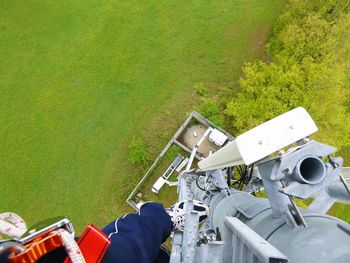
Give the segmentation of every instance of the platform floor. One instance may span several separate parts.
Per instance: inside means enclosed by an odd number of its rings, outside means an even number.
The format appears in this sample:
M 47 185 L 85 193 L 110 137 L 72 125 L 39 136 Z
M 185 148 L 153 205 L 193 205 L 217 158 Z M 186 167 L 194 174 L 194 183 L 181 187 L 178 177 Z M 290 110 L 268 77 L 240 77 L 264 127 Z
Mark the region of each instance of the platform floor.
M 207 129 L 207 127 L 201 124 L 195 124 L 197 125 L 193 125 L 186 128 L 179 139 L 184 145 L 190 149 L 194 149 L 193 148 L 203 135 Z M 220 147 L 211 142 L 207 137 L 202 143 L 197 151 L 201 156 L 206 157 L 208 156 L 210 151 L 214 151 L 213 152 L 217 151 Z

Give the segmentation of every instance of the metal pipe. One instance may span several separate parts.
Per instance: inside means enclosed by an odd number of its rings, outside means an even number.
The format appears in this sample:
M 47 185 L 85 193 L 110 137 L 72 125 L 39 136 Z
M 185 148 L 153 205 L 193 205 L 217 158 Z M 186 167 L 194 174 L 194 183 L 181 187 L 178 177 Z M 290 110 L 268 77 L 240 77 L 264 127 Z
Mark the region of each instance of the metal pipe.
M 292 175 L 294 179 L 302 183 L 309 184 L 317 184 L 321 182 L 325 177 L 326 173 L 326 169 L 325 165 L 321 159 L 317 157 L 311 156 L 306 156 L 299 160 L 299 161 L 293 171 Z

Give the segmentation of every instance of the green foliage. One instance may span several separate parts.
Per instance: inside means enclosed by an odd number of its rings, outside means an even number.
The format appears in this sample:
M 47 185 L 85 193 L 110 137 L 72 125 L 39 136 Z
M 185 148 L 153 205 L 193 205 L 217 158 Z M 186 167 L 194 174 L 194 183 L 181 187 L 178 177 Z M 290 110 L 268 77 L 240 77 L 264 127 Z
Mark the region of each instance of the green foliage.
M 308 205 L 304 200 L 295 198 L 294 200 L 298 207 L 300 207 L 305 209 L 309 206 Z
M 208 94 L 208 89 L 202 84 L 197 84 L 196 83 L 195 88 L 196 93 L 202 96 L 204 96 Z
M 181 149 L 180 147 L 176 145 L 172 145 L 168 150 L 166 154 L 166 159 L 170 161 L 172 161 L 176 158 L 179 153 L 180 153 Z
M 344 162 L 343 166 L 348 167 L 350 166 L 350 145 L 347 145 L 343 147 L 342 148 L 339 152 L 339 156 L 342 156 L 344 160 Z
M 283 6 L 285 0 L 223 1 L 196 1 L 189 5 L 187 1 L 131 1 L 96 0 L 76 1 L 28 1 L 2 1 L 0 11 L 0 159 L 1 211 L 13 211 L 19 213 L 30 224 L 57 214 L 67 215 L 79 234 L 91 222 L 101 226 L 124 213 L 124 202 L 130 191 L 119 191 L 120 186 L 127 182 L 132 188 L 142 174 L 141 168 L 129 164 L 127 148 L 134 135 L 138 136 L 145 131 L 152 134 L 152 152 L 156 152 L 164 146 L 165 138 L 154 134 L 175 129 L 175 122 L 184 118 L 186 112 L 190 112 L 193 83 L 233 83 L 232 71 L 237 72 L 242 62 L 252 58 L 251 47 L 252 37 L 260 33 L 262 28 L 269 29 Z M 172 121 L 154 125 L 154 120 L 161 120 L 164 114 L 172 117 Z
M 349 42 L 343 43 L 344 38 L 349 39 L 350 31 L 350 14 L 337 15 L 333 20 L 325 10 L 332 10 L 327 4 L 316 6 L 313 0 L 311 5 L 295 0 L 289 2 L 289 9 L 282 14 L 276 26 L 274 38 L 269 42 L 269 51 L 273 61 L 269 64 L 262 61 L 246 64 L 243 68 L 243 76 L 240 80 L 241 91 L 235 98 L 228 102 L 225 113 L 233 119 L 234 125 L 239 132 L 243 132 L 257 125 L 282 113 L 299 106 L 303 106 L 312 116 L 319 128 L 316 138 L 327 143 L 340 147 L 349 144 L 350 139 L 349 135 L 350 125 L 348 121 L 349 115 L 346 110 L 349 103 L 349 78 L 346 73 L 349 68 L 350 50 Z
M 232 89 L 229 88 L 229 87 L 223 86 L 225 87 L 221 87 L 219 91 L 219 95 L 218 93 L 220 99 L 219 102 L 220 102 L 220 106 L 225 107 L 226 107 L 226 105 L 230 100 L 230 98 L 234 95 Z
M 348 204 L 344 204 L 336 202 L 331 208 L 328 213 L 329 214 L 333 216 L 337 217 L 347 222 L 348 223 L 350 223 L 350 205 Z
M 220 112 L 218 105 L 216 100 L 212 98 L 203 98 L 200 105 L 200 113 L 205 117 L 210 117 L 219 114 Z
M 121 203 L 125 202 L 125 198 L 130 195 L 130 194 L 138 183 L 140 179 L 140 177 L 139 177 L 134 174 L 130 175 L 131 174 L 125 174 L 120 178 L 121 180 L 120 186 L 121 185 L 123 186 L 117 189 L 119 194 L 117 196 L 116 201 Z
M 224 117 L 221 110 L 220 109 L 217 100 L 216 100 L 213 98 L 203 98 L 199 107 L 199 110 L 202 115 L 207 118 L 216 125 L 222 127 L 224 126 Z
M 350 6 L 348 1 L 330 0 L 323 1 L 317 0 L 310 0 L 306 1 L 296 0 L 289 0 L 286 5 L 285 10 L 280 16 L 277 23 L 274 26 L 274 35 L 277 36 L 286 28 L 291 25 L 301 25 L 305 22 L 305 18 L 311 15 L 316 14 L 323 18 L 328 22 L 331 22 L 337 19 L 345 13 L 349 11 Z
M 149 155 L 145 147 L 144 143 L 142 139 L 137 137 L 134 137 L 132 140 L 131 144 L 129 147 L 130 150 L 129 159 L 133 164 L 142 165 L 146 165 L 149 160 Z

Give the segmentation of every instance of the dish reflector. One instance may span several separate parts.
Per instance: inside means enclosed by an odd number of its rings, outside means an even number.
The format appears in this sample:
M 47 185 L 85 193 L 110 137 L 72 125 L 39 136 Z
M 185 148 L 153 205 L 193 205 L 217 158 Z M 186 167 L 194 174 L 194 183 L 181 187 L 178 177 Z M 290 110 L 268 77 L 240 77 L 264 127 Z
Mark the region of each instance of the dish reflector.
M 210 156 L 198 163 L 199 168 L 204 171 L 211 170 L 244 164 L 249 165 L 268 156 L 273 153 L 314 133 L 318 130 L 317 126 L 307 111 L 303 107 L 299 107 L 276 117 L 240 135 L 233 141 Z

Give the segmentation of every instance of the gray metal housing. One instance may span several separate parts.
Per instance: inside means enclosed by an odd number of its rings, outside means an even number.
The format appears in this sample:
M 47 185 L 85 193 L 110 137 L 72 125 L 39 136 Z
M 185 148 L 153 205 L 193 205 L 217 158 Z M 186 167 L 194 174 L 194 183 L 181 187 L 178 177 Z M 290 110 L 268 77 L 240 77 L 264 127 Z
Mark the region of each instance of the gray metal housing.
M 225 217 L 234 217 L 240 220 L 253 230 L 260 236 L 276 248 L 288 258 L 289 262 L 302 263 L 300 262 L 337 263 L 342 263 L 349 262 L 350 256 L 350 228 L 348 224 L 334 217 L 323 215 L 309 214 L 304 210 L 302 213 L 309 227 L 305 228 L 303 226 L 297 227 L 290 225 L 282 218 L 277 218 L 273 217 L 272 210 L 267 199 L 263 199 L 257 198 L 245 192 L 233 191 L 231 195 L 227 197 L 221 196 L 214 200 L 211 206 L 212 209 L 211 220 L 213 228 L 226 229 Z M 226 231 L 222 231 L 224 241 L 232 237 Z M 228 257 L 222 262 L 232 262 Z M 226 246 L 225 249 L 230 249 Z
M 247 192 L 238 191 L 229 187 L 225 178 L 227 169 L 220 169 L 204 172 L 191 172 L 183 174 L 179 181 L 178 189 L 179 193 L 179 200 L 199 200 L 207 204 L 211 208 L 210 216 L 204 224 L 198 228 L 198 216 L 191 205 L 187 206 L 184 232 L 175 232 L 173 248 L 171 255 L 171 263 L 214 262 L 229 262 L 233 263 L 258 262 L 275 263 L 279 262 L 308 263 L 341 263 L 350 262 L 350 226 L 342 220 L 326 215 L 329 208 L 339 198 L 346 201 L 350 201 L 350 193 L 349 188 L 341 174 L 343 159 L 330 157 L 337 149 L 314 141 L 306 140 L 286 153 L 257 163 L 262 185 L 266 190 L 268 198 L 257 198 Z M 297 208 L 295 198 L 305 199 L 310 198 L 314 199 L 310 206 L 306 209 Z M 211 236 L 215 230 L 216 238 Z

